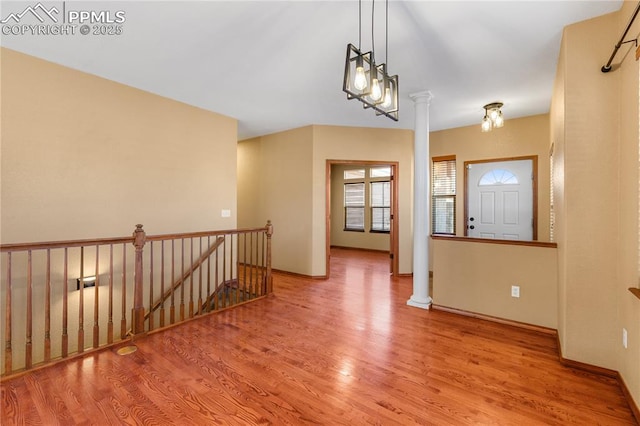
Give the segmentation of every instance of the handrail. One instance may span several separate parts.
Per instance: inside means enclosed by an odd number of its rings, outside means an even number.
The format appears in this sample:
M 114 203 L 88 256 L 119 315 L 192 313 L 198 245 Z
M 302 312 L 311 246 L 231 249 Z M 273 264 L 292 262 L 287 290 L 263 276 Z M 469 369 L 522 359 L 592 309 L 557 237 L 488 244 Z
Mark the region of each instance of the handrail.
M 176 289 L 181 285 L 183 285 L 187 278 L 225 241 L 225 237 L 218 237 L 210 248 L 204 253 L 200 257 L 181 277 L 174 282 L 170 289 L 166 290 L 164 294 L 150 307 L 149 311 L 145 314 L 144 319 L 148 319 L 151 314 L 160 307 L 163 302 L 167 300 Z
M 113 244 L 119 244 L 133 242 L 134 238 L 130 236 L 131 237 L 120 237 L 97 239 L 89 239 L 67 240 L 43 242 L 23 243 L 18 243 L 0 244 L 0 252 L 5 253 L 5 252 L 27 250 L 34 250 L 77 247 Z
M 126 237 L 117 237 L 94 239 L 86 239 L 66 240 L 25 243 L 16 243 L 0 244 L 0 252 L 4 252 L 33 249 L 33 250 L 76 247 L 126 243 L 133 242 L 134 238 L 131 236 Z M 152 236 L 146 236 L 146 241 L 159 241 L 167 239 L 193 238 L 229 234 L 239 234 L 249 232 L 258 232 L 266 228 L 239 228 L 241 229 L 203 231 L 184 233 L 161 234 Z
M 233 234 L 231 235 L 240 234 L 251 232 L 255 232 L 264 231 L 267 227 L 261 227 L 259 228 L 245 228 L 225 230 L 205 231 L 192 232 L 188 233 L 170 234 L 163 234 L 151 236 L 146 236 L 146 241 L 158 241 L 174 239 L 189 238 L 196 238 L 209 236 L 222 235 Z
M 631 27 L 636 17 L 640 11 L 640 3 L 639 1 L 635 10 L 632 15 L 630 20 L 619 41 L 615 46 L 613 51 L 606 65 L 601 68 L 602 73 L 606 73 L 612 70 L 611 64 L 617 52 L 623 43 L 631 42 L 632 40 L 625 42 L 623 41 Z M 637 39 L 635 39 L 636 45 L 637 47 Z

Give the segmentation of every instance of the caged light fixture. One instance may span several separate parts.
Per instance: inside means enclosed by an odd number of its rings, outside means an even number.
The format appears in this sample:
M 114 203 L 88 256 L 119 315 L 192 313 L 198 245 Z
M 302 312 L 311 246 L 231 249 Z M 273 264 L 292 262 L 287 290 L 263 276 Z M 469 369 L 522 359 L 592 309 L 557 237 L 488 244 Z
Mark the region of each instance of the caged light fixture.
M 357 48 L 350 42 L 347 47 L 343 85 L 343 91 L 347 93 L 347 99 L 356 99 L 363 103 L 365 109 L 371 108 L 379 115 L 383 115 L 398 122 L 399 103 L 398 98 L 398 75 L 389 76 L 386 63 L 376 65 L 375 58 L 374 32 L 375 0 L 372 0 L 372 22 L 371 27 L 372 31 L 371 38 L 372 48 L 370 52 L 362 53 L 361 46 L 362 22 L 362 1 L 359 0 L 359 39 Z M 388 64 L 388 0 L 386 0 L 385 30 L 386 54 L 385 60 Z
M 504 123 L 503 115 L 501 109 L 504 103 L 498 102 L 493 102 L 495 103 L 490 103 L 484 106 L 485 114 L 482 121 L 481 128 L 482 132 L 489 132 L 494 128 L 498 128 L 503 127 Z

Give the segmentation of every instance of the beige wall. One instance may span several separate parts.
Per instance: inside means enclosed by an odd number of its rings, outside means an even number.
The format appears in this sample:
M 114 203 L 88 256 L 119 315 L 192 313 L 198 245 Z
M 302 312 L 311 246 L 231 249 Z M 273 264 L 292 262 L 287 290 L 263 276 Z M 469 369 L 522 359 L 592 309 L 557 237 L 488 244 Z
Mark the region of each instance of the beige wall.
M 616 57 L 614 70 L 607 74 L 600 73 L 600 68 L 611 54 L 613 41 L 620 36 L 635 6 L 635 2 L 624 2 L 621 11 L 572 25 L 565 28 L 552 105 L 552 139 L 555 143 L 554 168 L 556 175 L 556 217 L 559 253 L 559 334 L 563 355 L 567 358 L 619 371 L 636 402 L 640 403 L 640 303 L 626 288 L 638 285 L 638 74 L 638 62 L 634 61 L 633 44 L 623 45 Z M 629 348 L 622 348 L 622 327 L 628 330 Z M 640 22 L 636 22 L 629 33 L 634 35 L 640 33 Z
M 465 227 L 464 218 L 464 162 L 469 161 L 538 155 L 538 241 L 549 241 L 549 199 L 550 189 L 549 168 L 549 115 L 546 114 L 514 119 L 508 119 L 508 106 L 503 108 L 506 117 L 504 127 L 486 133 L 480 132 L 480 124 L 430 133 L 430 158 L 448 155 L 456 155 L 456 190 L 457 194 L 456 231 L 456 236 L 463 236 Z
M 438 240 L 431 239 L 430 263 L 433 274 L 433 296 L 434 304 L 556 329 L 558 319 L 557 248 Z M 465 198 L 464 165 L 466 161 L 532 156 L 537 156 L 538 196 L 538 241 L 550 242 L 550 125 L 549 114 L 545 114 L 521 118 L 508 119 L 508 105 L 504 110 L 507 117 L 504 127 L 487 133 L 480 132 L 480 124 L 430 133 L 430 158 L 455 154 L 457 179 L 456 188 L 456 236 L 464 236 L 465 225 L 464 218 Z M 511 285 L 519 285 L 521 289 L 521 298 L 511 298 Z
M 451 155 L 456 155 L 456 236 L 464 236 L 465 227 L 464 216 L 465 203 L 464 198 L 465 191 L 464 172 L 464 161 L 495 159 L 538 155 L 538 207 L 537 211 L 538 221 L 538 241 L 550 241 L 550 186 L 549 133 L 549 115 L 546 114 L 514 119 L 508 119 L 508 105 L 504 110 L 506 118 L 504 127 L 486 133 L 480 132 L 480 124 L 434 132 L 430 133 L 430 158 Z M 430 259 L 430 270 L 433 270 L 433 264 L 434 246 L 430 243 L 429 255 Z
M 1 124 L 1 196 L 0 229 L 2 243 L 131 236 L 136 223 L 143 223 L 148 234 L 156 234 L 236 228 L 236 120 L 3 48 L 0 52 Z M 44 322 L 44 252 L 33 254 L 33 320 L 34 362 L 43 360 Z M 62 322 L 54 319 L 62 317 L 63 279 L 61 252 L 54 250 L 51 255 L 51 316 L 52 357 L 60 356 Z M 27 271 L 25 256 L 14 255 L 12 259 L 12 304 L 15 312 L 24 312 L 26 304 L 25 276 Z M 12 331 L 14 368 L 23 366 L 27 325 L 14 319 Z M 78 328 L 79 292 L 70 289 L 68 296 L 68 330 L 72 336 Z M 69 289 L 73 288 L 80 269 L 78 249 L 69 249 Z M 84 309 L 85 346 L 92 342 L 93 309 Z M 124 273 L 120 246 L 115 246 L 114 276 Z M 85 273 L 92 275 L 95 251 L 87 249 L 85 259 Z M 116 320 L 121 306 L 120 288 L 116 286 L 113 306 Z M 101 251 L 103 285 L 109 252 Z M 100 304 L 100 318 L 107 318 L 108 305 L 105 297 Z M 130 254 L 127 266 L 127 282 L 133 282 L 133 267 Z M 91 306 L 94 292 L 86 289 L 85 306 Z M 231 218 L 221 218 L 221 209 L 231 209 Z M 77 348 L 77 339 L 70 338 L 70 350 Z M 7 311 L 3 296 L 0 302 L 1 312 Z M 133 299 L 131 288 L 126 301 L 130 305 Z M 99 342 L 106 343 L 104 330 Z M 6 339 L 2 326 L 0 340 Z M 2 367 L 5 354 L 2 350 Z
M 398 162 L 399 238 L 399 273 L 410 273 L 412 269 L 412 244 L 411 223 L 413 132 L 406 130 L 356 128 L 314 125 L 239 142 L 238 167 L 238 210 L 244 212 L 239 214 L 239 227 L 260 226 L 269 218 L 274 222 L 273 259 L 273 268 L 313 276 L 326 276 L 326 174 L 327 160 Z M 260 188 L 256 197 L 256 187 Z
M 640 185 L 639 181 L 640 111 L 640 71 L 639 62 L 633 60 L 633 50 L 627 45 L 628 53 L 620 70 L 620 108 L 618 112 L 620 119 L 620 149 L 618 154 L 619 164 L 619 180 L 620 186 L 619 207 L 620 240 L 618 246 L 618 279 L 616 283 L 616 302 L 618 314 L 618 333 L 620 337 L 620 327 L 625 327 L 628 332 L 629 345 L 627 350 L 618 343 L 617 348 L 618 369 L 627 385 L 631 390 L 637 406 L 640 407 L 640 300 L 633 297 L 625 288 L 632 287 L 640 287 L 639 283 L 640 267 L 638 255 L 639 251 L 638 230 L 639 223 L 638 210 L 640 204 L 638 198 Z M 635 2 L 625 1 L 618 19 L 618 33 L 622 31 L 634 9 Z M 637 17 L 629 34 L 636 36 L 640 33 L 640 17 Z
M 397 213 L 399 233 L 399 274 L 411 273 L 413 250 L 412 230 L 413 132 L 409 130 L 383 129 L 328 126 L 313 126 L 314 131 L 313 158 L 313 187 L 313 228 L 312 232 L 313 248 L 313 275 L 325 275 L 325 246 L 326 242 L 325 229 L 325 177 L 327 160 L 357 160 L 398 163 L 397 177 L 399 209 Z
M 333 164 L 331 167 L 331 225 L 330 242 L 331 246 L 349 247 L 385 251 L 389 251 L 390 245 L 390 235 L 387 233 L 373 233 L 369 232 L 371 223 L 371 214 L 370 209 L 365 209 L 365 232 L 344 231 L 344 186 L 345 182 L 344 177 L 344 171 L 349 169 L 360 168 L 365 169 L 367 177 L 363 180 L 368 188 L 368 182 L 373 181 L 381 181 L 388 180 L 388 178 L 382 178 L 372 179 L 368 178 L 368 171 L 371 166 L 362 164 L 351 165 Z
M 466 241 L 433 239 L 434 253 L 433 298 L 434 304 L 457 309 L 554 329 L 557 327 L 557 255 L 555 247 L 539 247 Z M 511 289 L 513 285 L 520 286 L 520 298 L 511 298 Z
M 240 227 L 253 227 L 264 226 L 267 220 L 271 220 L 274 227 L 272 268 L 311 276 L 312 244 L 310 237 L 312 225 L 312 193 L 310 189 L 312 185 L 312 173 L 310 165 L 312 161 L 312 127 L 310 126 L 238 142 L 238 206 Z
M 2 48 L 1 53 L 1 153 L 1 239 L 2 243 L 119 236 L 129 235 L 138 223 L 142 223 L 149 234 L 236 228 L 236 120 L 225 117 L 94 76 Z M 231 218 L 221 218 L 221 209 L 232 209 Z

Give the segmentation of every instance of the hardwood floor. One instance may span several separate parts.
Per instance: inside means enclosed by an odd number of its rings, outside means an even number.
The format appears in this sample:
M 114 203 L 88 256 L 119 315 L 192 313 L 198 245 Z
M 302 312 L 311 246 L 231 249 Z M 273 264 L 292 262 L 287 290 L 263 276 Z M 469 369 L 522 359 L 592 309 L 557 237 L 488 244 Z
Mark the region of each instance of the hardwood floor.
M 333 250 L 331 280 L 319 281 L 279 274 L 274 279 L 274 295 L 266 299 L 195 320 L 137 341 L 137 352 L 119 357 L 114 348 L 2 382 L 2 425 L 17 424 L 174 424 L 178 425 L 323 424 L 526 425 L 636 425 L 616 380 L 561 366 L 554 336 L 439 311 L 425 311 L 405 305 L 412 292 L 411 278 L 389 279 L 387 257 L 378 253 Z

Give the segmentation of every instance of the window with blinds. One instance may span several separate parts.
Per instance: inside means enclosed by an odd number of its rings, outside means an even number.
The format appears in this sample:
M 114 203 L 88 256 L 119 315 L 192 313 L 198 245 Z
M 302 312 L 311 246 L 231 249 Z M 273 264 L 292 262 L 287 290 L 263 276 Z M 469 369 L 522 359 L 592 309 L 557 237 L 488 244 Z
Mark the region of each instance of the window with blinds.
M 370 182 L 371 195 L 370 199 L 371 213 L 371 232 L 390 232 L 390 181 L 382 181 L 378 182 Z
M 456 199 L 456 161 L 455 156 L 448 156 L 446 157 L 434 157 L 432 161 L 432 228 L 431 232 L 434 234 L 444 234 L 455 235 Z
M 351 231 L 364 231 L 365 187 L 364 181 L 359 183 L 344 183 L 344 192 L 345 224 L 344 229 Z

